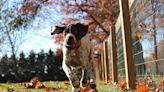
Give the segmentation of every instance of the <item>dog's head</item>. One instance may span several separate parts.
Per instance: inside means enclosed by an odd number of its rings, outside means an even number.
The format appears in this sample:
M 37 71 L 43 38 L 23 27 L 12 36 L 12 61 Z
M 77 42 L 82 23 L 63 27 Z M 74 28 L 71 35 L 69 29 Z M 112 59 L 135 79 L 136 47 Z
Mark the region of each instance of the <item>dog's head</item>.
M 88 30 L 88 26 L 86 25 L 82 25 L 84 24 L 76 23 L 78 24 L 69 25 L 65 27 L 66 26 L 63 27 L 55 26 L 51 28 L 51 35 L 56 34 L 58 34 L 63 33 L 64 39 L 64 45 L 69 48 L 73 47 L 87 34 Z

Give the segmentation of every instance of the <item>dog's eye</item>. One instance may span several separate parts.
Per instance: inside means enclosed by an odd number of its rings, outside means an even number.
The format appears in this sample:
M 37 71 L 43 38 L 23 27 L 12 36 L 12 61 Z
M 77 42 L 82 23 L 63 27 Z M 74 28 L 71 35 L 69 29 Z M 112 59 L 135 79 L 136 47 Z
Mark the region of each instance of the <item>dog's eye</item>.
M 65 36 L 70 32 L 67 30 L 65 30 L 63 33 L 64 37 Z
M 67 33 L 69 33 L 69 30 L 64 31 Z

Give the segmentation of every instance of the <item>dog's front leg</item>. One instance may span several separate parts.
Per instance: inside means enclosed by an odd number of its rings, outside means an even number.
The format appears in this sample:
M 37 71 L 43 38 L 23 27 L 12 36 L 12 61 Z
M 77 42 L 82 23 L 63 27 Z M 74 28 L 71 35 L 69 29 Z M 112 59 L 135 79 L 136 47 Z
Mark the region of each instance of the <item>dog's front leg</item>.
M 79 92 L 80 88 L 80 80 L 78 76 L 79 75 L 76 75 L 75 71 L 72 70 L 70 74 L 70 75 L 69 79 L 72 85 L 72 92 Z
M 78 77 L 75 72 L 76 71 L 74 71 L 69 67 L 67 65 L 63 64 L 63 69 L 67 76 L 72 86 L 72 92 L 79 92 L 80 88 L 80 81 Z
M 86 87 L 89 82 L 89 78 L 87 72 L 87 70 L 86 69 L 82 69 L 82 73 L 81 84 L 82 87 Z
M 90 81 L 89 79 L 89 82 L 90 86 L 93 90 L 94 89 L 96 88 L 95 75 L 94 69 L 92 65 L 92 68 L 91 66 L 88 72 Z

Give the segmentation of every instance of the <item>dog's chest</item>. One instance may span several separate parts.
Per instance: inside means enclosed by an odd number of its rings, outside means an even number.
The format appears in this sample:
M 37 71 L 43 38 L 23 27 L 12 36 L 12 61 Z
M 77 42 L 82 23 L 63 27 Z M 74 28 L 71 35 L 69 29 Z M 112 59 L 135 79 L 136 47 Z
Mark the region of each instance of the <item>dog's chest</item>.
M 76 51 L 72 50 L 73 51 L 69 51 L 66 57 L 67 58 L 66 63 L 68 65 L 70 65 L 74 67 L 82 65 L 81 64 L 81 58 L 80 60 L 81 54 L 80 55 L 79 51 Z
M 64 60 L 66 64 L 67 65 L 75 67 L 80 67 L 78 66 L 86 67 L 88 65 L 89 61 L 89 49 L 85 46 L 87 45 L 83 45 L 81 46 L 76 50 L 69 50 L 66 48 L 65 47 Z

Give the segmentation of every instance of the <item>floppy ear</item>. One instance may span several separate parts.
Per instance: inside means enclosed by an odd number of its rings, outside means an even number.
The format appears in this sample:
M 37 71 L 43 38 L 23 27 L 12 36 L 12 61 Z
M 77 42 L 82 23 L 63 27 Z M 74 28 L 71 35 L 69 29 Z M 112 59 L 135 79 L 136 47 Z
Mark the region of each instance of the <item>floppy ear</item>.
M 51 28 L 51 35 L 55 34 L 59 34 L 63 32 L 63 31 L 66 27 L 53 26 Z
M 80 39 L 86 35 L 88 31 L 88 25 L 84 25 L 80 23 L 77 23 L 75 26 L 76 31 L 77 30 L 78 39 Z

